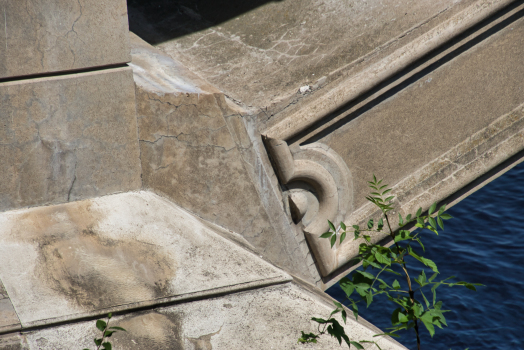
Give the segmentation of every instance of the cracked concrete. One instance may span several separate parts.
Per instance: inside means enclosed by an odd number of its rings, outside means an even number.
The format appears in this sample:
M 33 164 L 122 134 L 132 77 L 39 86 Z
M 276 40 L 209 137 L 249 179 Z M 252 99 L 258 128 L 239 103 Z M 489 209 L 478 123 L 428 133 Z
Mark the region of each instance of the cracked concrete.
M 71 0 L 47 2 L 24 0 L 17 1 L 3 1 L 0 5 L 0 26 L 6 35 L 0 35 L 0 47 L 7 49 L 0 51 L 0 78 L 56 72 L 119 64 L 130 61 L 128 31 L 127 6 L 125 0 L 96 1 L 83 0 L 69 1 Z
M 162 12 L 159 8 L 169 9 L 177 5 L 167 1 L 158 1 L 152 2 L 134 1 L 129 4 L 131 30 L 161 49 L 216 86 L 228 96 L 242 103 L 245 108 L 258 111 L 280 103 L 279 109 L 284 109 L 290 96 L 300 95 L 299 88 L 305 85 L 318 87 L 338 77 L 343 70 L 369 54 L 373 54 L 409 37 L 413 32 L 451 15 L 472 2 L 472 0 L 450 1 L 383 1 L 291 0 L 268 2 L 258 2 L 259 6 L 251 11 L 239 14 L 222 22 L 217 22 L 213 13 L 208 12 L 214 5 L 201 1 L 187 4 L 198 16 L 190 17 L 182 12 L 173 10 Z M 180 32 L 173 23 L 185 23 L 186 28 L 198 27 L 204 29 L 192 32 Z
M 130 67 L 110 70 L 55 77 L 0 83 L 0 174 L 4 180 L 0 184 L 0 211 L 17 208 L 66 202 L 122 191 L 140 189 L 140 168 L 136 124 L 133 81 Z
M 301 276 L 313 283 L 315 279 L 302 261 L 306 258 L 294 253 L 298 245 L 293 233 L 282 232 L 269 216 L 247 168 L 249 163 L 244 156 L 252 151 L 252 146 L 241 120 L 241 111 L 226 101 L 223 94 L 188 71 L 180 64 L 135 36 L 131 34 L 132 52 L 132 66 L 136 85 L 136 99 L 140 146 L 143 186 L 165 196 L 204 219 L 240 234 L 261 254 L 273 263 Z

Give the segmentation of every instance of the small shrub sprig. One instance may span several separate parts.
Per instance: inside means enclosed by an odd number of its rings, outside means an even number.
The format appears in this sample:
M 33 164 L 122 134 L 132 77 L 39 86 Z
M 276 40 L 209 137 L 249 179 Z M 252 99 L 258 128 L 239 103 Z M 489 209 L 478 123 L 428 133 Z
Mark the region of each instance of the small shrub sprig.
M 463 282 L 452 282 L 455 276 L 437 280 L 439 273 L 437 266 L 433 261 L 422 256 L 417 250 L 426 251 L 421 239 L 421 233 L 427 230 L 438 235 L 439 229 L 444 231 L 444 221 L 453 218 L 445 212 L 446 206 L 442 205 L 437 212 L 437 203 L 432 204 L 425 216 L 420 207 L 414 216 L 410 214 L 403 218 L 399 213 L 399 230 L 392 231 L 389 214 L 393 210 L 391 190 L 373 175 L 373 181 L 368 182 L 372 192 L 366 199 L 381 210 L 382 216 L 376 225 L 371 218 L 367 223 L 366 229 L 354 224 L 350 229 L 341 221 L 340 230 L 336 229 L 332 222 L 328 222 L 330 229 L 319 237 L 330 239 L 331 247 L 335 245 L 337 238 L 337 231 L 340 231 L 340 244 L 344 241 L 348 233 L 353 233 L 354 240 L 361 239 L 357 261 L 362 262 L 363 271 L 355 270 L 350 278 L 344 277 L 338 283 L 346 295 L 348 307 L 352 310 L 354 317 L 358 320 L 358 304 L 363 302 L 368 308 L 377 296 L 385 297 L 396 306 L 391 315 L 392 326 L 387 332 L 375 335 L 374 337 L 385 335 L 398 337 L 398 331 L 414 329 L 417 341 L 417 349 L 421 350 L 420 325 L 424 326 L 432 337 L 435 333 L 435 326 L 441 328 L 447 325 L 444 313 L 450 310 L 443 310 L 442 301 L 437 301 L 437 288 L 444 285 L 449 287 L 460 286 L 473 290 L 482 284 Z M 316 343 L 320 336 L 327 333 L 338 340 L 341 345 L 343 339 L 350 349 L 352 344 L 356 349 L 363 349 L 362 343 L 373 343 L 380 349 L 376 342 L 367 340 L 353 341 L 346 335 L 344 328 L 333 316 L 340 312 L 344 325 L 348 317 L 342 303 L 334 302 L 336 308 L 327 319 L 312 318 L 318 325 L 318 333 L 305 333 L 298 339 L 298 343 Z M 370 232 L 385 233 L 391 237 L 393 243 L 389 248 L 371 242 Z M 411 278 L 407 268 L 408 263 L 422 264 L 434 272 L 428 279 L 423 267 L 416 278 Z M 383 272 L 403 277 L 396 280 L 390 285 L 379 277 Z M 401 228 L 411 223 L 416 229 L 412 231 Z M 392 270 L 395 265 L 399 266 L 402 273 Z M 431 295 L 430 300 L 425 295 Z
M 107 323 L 103 320 L 96 320 L 96 326 L 102 333 L 102 338 L 94 338 L 94 342 L 96 346 L 96 350 L 112 350 L 112 344 L 108 341 L 103 341 L 110 337 L 116 332 L 119 331 L 127 331 L 121 327 L 109 327 L 109 322 L 112 316 L 112 313 L 109 313 L 107 317 Z M 91 350 L 86 348 L 85 350 Z

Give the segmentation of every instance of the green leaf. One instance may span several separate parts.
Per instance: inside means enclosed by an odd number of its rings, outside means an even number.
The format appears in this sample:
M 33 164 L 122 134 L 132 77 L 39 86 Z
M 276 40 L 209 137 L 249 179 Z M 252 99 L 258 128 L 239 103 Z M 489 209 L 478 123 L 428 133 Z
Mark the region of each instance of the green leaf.
M 342 318 L 344 322 L 345 325 L 346 323 L 347 318 L 347 314 L 344 308 L 341 313 Z
M 121 327 L 116 327 L 116 326 L 114 327 L 109 327 L 110 330 L 116 330 L 128 332 L 123 328 Z
M 390 266 L 391 266 L 391 262 L 389 258 L 385 255 L 382 254 L 378 252 L 376 252 L 374 256 L 379 263 L 384 264 Z
M 385 201 L 386 202 L 388 202 L 395 198 L 395 196 L 390 196 L 386 198 Z
M 437 227 L 435 219 L 433 217 L 429 217 L 428 220 L 431 226 L 436 229 Z
M 102 342 L 102 339 L 101 338 L 97 339 L 95 337 L 94 342 L 97 346 L 101 346 Z
M 446 204 L 445 204 L 441 206 L 439 210 L 438 215 L 441 215 L 443 212 L 444 214 L 444 212 L 446 208 Z
M 105 331 L 103 335 L 105 336 L 103 337 L 107 337 L 107 338 L 112 336 L 112 334 L 116 331 Z
M 357 231 L 361 230 L 359 229 L 361 228 L 357 225 L 353 225 L 352 227 Z
M 368 235 L 364 235 L 363 238 L 368 242 L 372 241 L 371 240 L 371 237 Z
M 346 231 L 346 224 L 345 226 L 344 222 L 340 222 L 340 227 L 341 225 L 342 230 Z
M 322 238 L 329 238 L 335 233 L 333 233 L 329 231 L 324 233 L 319 237 Z
M 333 234 L 331 238 L 330 244 L 331 242 L 331 248 L 333 248 L 334 244 L 335 246 L 336 240 L 336 234 Z
M 410 214 L 408 214 L 405 219 L 405 220 L 409 222 L 411 219 L 412 215 Z
M 379 223 L 378 221 L 378 225 L 377 227 L 378 231 L 382 230 L 383 226 L 384 226 L 383 222 L 383 218 L 380 218 Z
M 373 219 L 370 219 L 367 224 L 368 229 L 372 229 L 374 224 L 374 223 Z
M 430 306 L 430 305 L 427 299 L 421 290 L 421 296 L 422 294 L 425 303 L 428 309 Z
M 367 308 L 371 304 L 373 300 L 373 296 L 372 291 L 369 291 L 366 295 Z
M 432 338 L 435 333 L 435 330 L 433 324 L 433 317 L 427 310 L 420 318 L 420 319 L 423 323 L 429 332 Z
M 439 273 L 435 273 L 429 278 L 429 282 L 431 282 L 437 277 Z
M 347 232 L 343 231 L 340 236 L 340 243 L 341 245 L 343 241 L 344 241 L 346 237 L 346 233 Z
M 309 333 L 307 334 L 302 331 L 301 330 L 302 336 L 298 339 L 298 343 L 317 343 L 317 340 L 315 339 L 319 338 L 319 336 L 312 333 Z
M 112 346 L 111 343 L 107 342 L 105 342 L 104 344 L 103 342 L 104 350 L 112 350 Z
M 352 311 L 354 316 L 357 321 L 358 319 L 358 307 L 353 301 L 352 306 Z
M 382 191 L 382 196 L 383 196 L 388 193 L 392 191 L 392 189 L 389 189 L 385 190 L 383 193 Z
M 107 317 L 108 317 L 108 320 L 112 318 L 112 313 L 110 312 Z
M 104 331 L 107 326 L 107 323 L 105 321 L 101 320 L 97 320 L 96 322 L 96 326 L 100 331 Z
M 422 213 L 422 208 L 420 207 L 417 211 L 416 213 L 416 217 L 419 217 Z
M 354 341 L 350 341 L 350 344 L 356 347 L 356 349 L 359 349 L 360 350 L 365 348 L 359 343 Z
M 443 221 L 440 216 L 436 218 L 438 219 L 437 220 L 438 224 L 442 230 L 444 230 L 444 226 Z
M 333 232 L 336 232 L 336 229 L 331 221 L 328 220 L 329 227 L 330 227 Z
M 310 319 L 320 324 L 324 324 L 328 323 L 328 321 L 321 318 L 317 318 L 313 317 Z
M 398 281 L 398 280 L 395 279 L 392 285 L 393 289 L 397 290 L 400 289 L 400 285 Z
M 399 216 L 399 225 L 402 226 L 403 226 L 404 222 L 400 213 L 398 214 Z
M 428 211 L 428 215 L 432 215 L 435 212 L 437 204 L 436 203 L 436 202 L 432 204 Z
M 444 213 L 439 216 L 444 220 L 448 220 L 454 217 L 452 217 L 452 216 L 446 213 Z

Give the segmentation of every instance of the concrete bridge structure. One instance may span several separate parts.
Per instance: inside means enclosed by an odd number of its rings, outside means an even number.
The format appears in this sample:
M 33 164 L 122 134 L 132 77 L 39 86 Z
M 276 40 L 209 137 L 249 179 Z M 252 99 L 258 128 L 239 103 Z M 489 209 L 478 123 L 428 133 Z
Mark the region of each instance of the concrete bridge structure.
M 502 0 L 347 0 L 219 1 L 159 0 L 0 0 L 0 121 L 0 349 L 91 349 L 96 332 L 94 320 L 114 311 L 114 323 L 129 330 L 114 337 L 115 349 L 332 349 L 339 343 L 327 337 L 317 344 L 296 345 L 301 330 L 314 331 L 311 316 L 328 316 L 333 301 L 322 292 L 352 270 L 359 243 L 348 240 L 332 249 L 319 235 L 327 230 L 327 221 L 360 224 L 379 213 L 364 200 L 373 173 L 394 187 L 396 212 L 407 214 L 436 201 L 452 205 L 522 161 L 524 153 L 524 1 Z M 356 339 L 369 339 L 380 330 L 361 318 L 348 320 L 346 331 Z M 378 340 L 384 350 L 405 348 L 387 337 Z M 371 239 L 388 245 L 386 238 L 376 235 Z

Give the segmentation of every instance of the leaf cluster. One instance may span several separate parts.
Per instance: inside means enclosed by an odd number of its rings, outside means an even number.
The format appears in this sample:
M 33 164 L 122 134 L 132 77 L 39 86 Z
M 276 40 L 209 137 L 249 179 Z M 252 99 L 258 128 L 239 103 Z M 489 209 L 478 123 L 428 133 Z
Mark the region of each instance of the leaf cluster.
M 414 215 L 409 214 L 403 218 L 399 212 L 398 219 L 399 230 L 392 231 L 389 215 L 394 208 L 392 190 L 374 176 L 369 183 L 372 193 L 366 199 L 380 209 L 382 215 L 376 224 L 371 218 L 365 227 L 354 225 L 350 228 L 341 222 L 338 231 L 332 222 L 328 222 L 330 229 L 319 237 L 330 239 L 331 247 L 335 245 L 338 236 L 340 244 L 352 233 L 353 240 L 361 239 L 358 255 L 355 259 L 362 263 L 363 271 L 356 270 L 350 277 L 344 277 L 339 281 L 339 285 L 346 295 L 346 305 L 353 313 L 354 317 L 358 319 L 358 303 L 364 303 L 368 308 L 377 296 L 386 297 L 396 308 L 391 312 L 391 326 L 387 332 L 375 336 L 386 335 L 398 337 L 397 331 L 415 329 L 419 346 L 419 324 L 423 324 L 431 336 L 435 335 L 435 326 L 441 328 L 448 325 L 444 313 L 450 311 L 442 309 L 442 301 L 437 301 L 437 289 L 441 286 L 462 286 L 472 290 L 481 285 L 462 281 L 451 282 L 454 276 L 438 280 L 439 271 L 436 263 L 420 254 L 419 248 L 424 253 L 426 249 L 421 239 L 423 234 L 428 231 L 437 235 L 444 229 L 444 221 L 453 218 L 445 211 L 447 206 L 443 205 L 437 210 L 437 204 L 433 203 L 425 214 L 420 207 Z M 346 320 L 345 311 L 341 304 L 335 303 L 336 308 L 327 320 L 315 318 L 311 319 L 320 325 L 330 323 L 326 332 L 340 341 L 344 340 L 348 346 L 355 345 L 348 338 L 344 331 L 332 316 L 340 311 L 345 324 Z M 372 243 L 369 232 L 388 234 L 392 241 L 392 246 L 386 247 Z M 417 277 L 413 278 L 408 274 L 407 263 L 411 265 L 423 265 Z M 393 274 L 400 277 L 389 284 L 379 277 L 384 273 Z M 311 333 L 304 339 L 308 342 L 316 342 L 318 336 Z M 430 269 L 433 273 L 428 279 L 425 268 Z M 431 296 L 431 301 L 426 298 L 426 294 Z M 404 229 L 407 225 L 410 229 Z
M 109 328 L 109 321 L 112 317 L 112 313 L 109 313 L 107 317 L 107 322 L 103 320 L 96 320 L 96 328 L 102 332 L 102 338 L 95 338 L 94 341 L 97 350 L 112 350 L 112 345 L 109 341 L 105 341 L 106 339 L 111 337 L 115 332 L 120 331 L 127 331 L 123 328 L 114 326 Z M 82 349 L 85 350 L 91 350 L 89 349 Z

